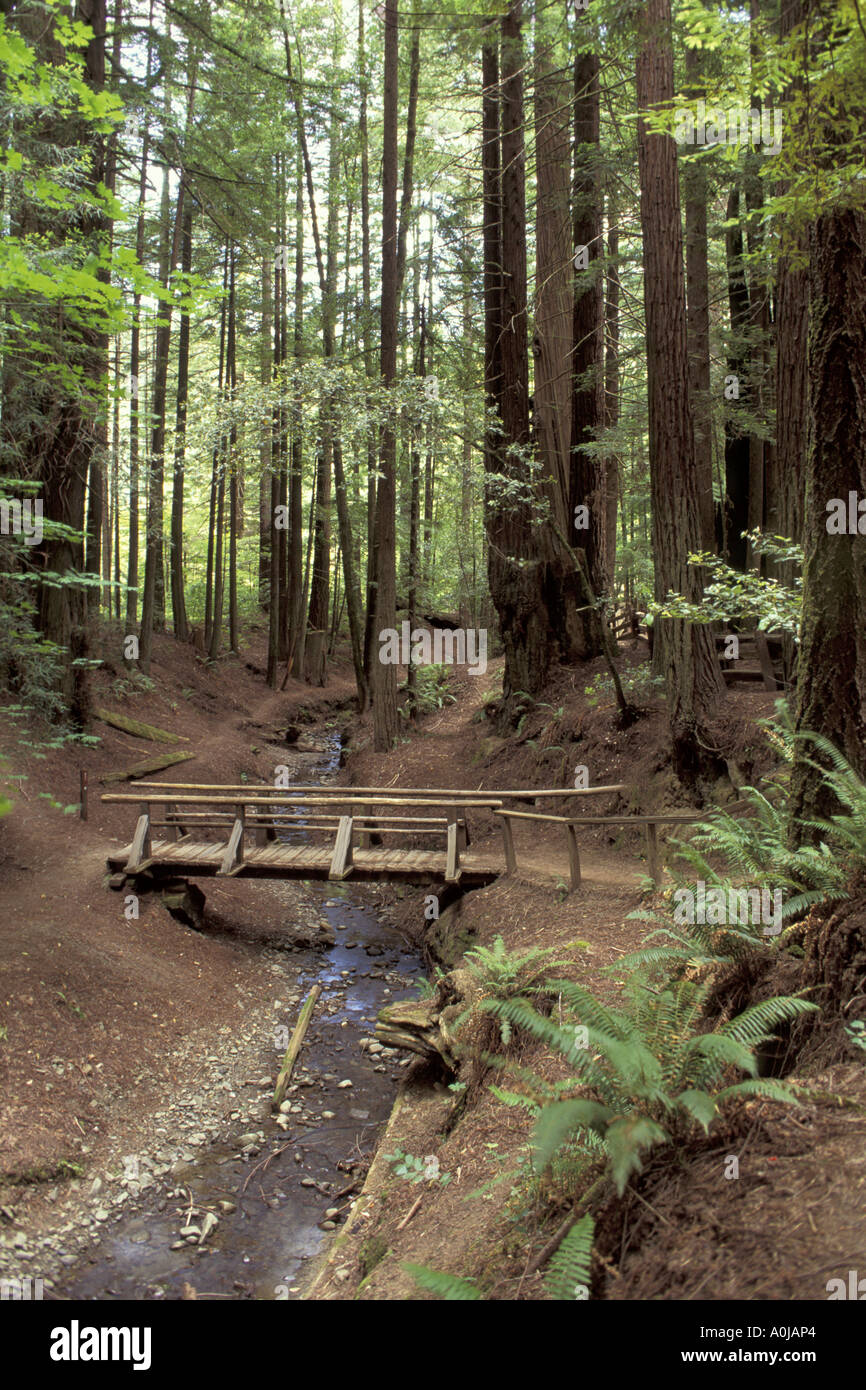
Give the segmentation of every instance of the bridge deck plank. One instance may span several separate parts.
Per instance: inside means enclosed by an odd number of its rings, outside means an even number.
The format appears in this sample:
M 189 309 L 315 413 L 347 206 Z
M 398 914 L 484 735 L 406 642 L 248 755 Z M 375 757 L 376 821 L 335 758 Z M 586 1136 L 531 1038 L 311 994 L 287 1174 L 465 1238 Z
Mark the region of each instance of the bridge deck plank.
M 293 877 L 318 876 L 327 877 L 332 862 L 333 850 L 327 843 L 319 846 L 277 844 L 264 847 L 251 846 L 246 848 L 243 863 L 237 866 L 235 876 Z M 437 881 L 445 876 L 445 857 L 441 850 L 403 849 L 353 849 L 355 874 L 371 878 L 381 874 L 426 876 Z M 152 843 L 148 869 L 158 874 L 161 868 L 195 876 L 196 872 L 212 875 L 222 862 L 225 854 L 225 843 L 210 841 L 156 841 Z M 495 877 L 502 871 L 498 856 L 469 853 L 460 860 L 468 876 Z M 125 869 L 132 847 L 128 845 L 115 850 L 108 859 L 113 868 Z

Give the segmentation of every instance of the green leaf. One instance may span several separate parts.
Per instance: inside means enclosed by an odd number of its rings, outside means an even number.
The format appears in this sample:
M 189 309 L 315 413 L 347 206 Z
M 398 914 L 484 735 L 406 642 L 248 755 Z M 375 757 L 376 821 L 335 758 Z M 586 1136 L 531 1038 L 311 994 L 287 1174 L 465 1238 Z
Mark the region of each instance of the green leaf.
M 618 1191 L 621 1196 L 632 1173 L 641 1170 L 641 1151 L 669 1141 L 669 1137 L 665 1130 L 647 1116 L 636 1113 L 614 1119 L 605 1132 L 605 1144 L 611 1160 L 612 1174 Z
M 573 1099 L 545 1105 L 534 1127 L 532 1136 L 533 1164 L 537 1171 L 543 1171 L 561 1144 L 577 1130 L 582 1127 L 592 1129 L 604 1134 L 615 1112 L 608 1107 L 591 1100 L 583 1099 Z

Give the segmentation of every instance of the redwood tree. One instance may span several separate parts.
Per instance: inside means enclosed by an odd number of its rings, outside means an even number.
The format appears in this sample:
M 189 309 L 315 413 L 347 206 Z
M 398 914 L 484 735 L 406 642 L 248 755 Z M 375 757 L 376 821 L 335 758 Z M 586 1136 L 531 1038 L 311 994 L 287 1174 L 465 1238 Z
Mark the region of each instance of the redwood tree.
M 653 551 L 656 601 L 663 601 L 672 589 L 697 603 L 702 596 L 696 567 L 687 565 L 688 554 L 700 549 L 701 537 L 693 427 L 690 406 L 681 217 L 675 140 L 669 133 L 652 133 L 643 114 L 639 116 L 638 143 L 644 263 Z M 720 695 L 722 682 L 710 627 L 672 618 L 657 618 L 654 648 L 655 668 L 665 676 L 674 765 L 679 775 L 690 780 L 708 763 L 704 725 Z M 642 19 L 637 67 L 637 103 L 640 114 L 671 104 L 674 94 L 670 0 L 648 0 Z

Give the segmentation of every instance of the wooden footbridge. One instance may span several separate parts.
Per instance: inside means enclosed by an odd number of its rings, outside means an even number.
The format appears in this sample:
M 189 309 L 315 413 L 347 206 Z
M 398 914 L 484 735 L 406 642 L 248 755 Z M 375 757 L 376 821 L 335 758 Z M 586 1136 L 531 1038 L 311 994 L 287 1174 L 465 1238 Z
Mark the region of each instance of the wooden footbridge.
M 286 788 L 152 783 L 141 782 L 139 792 L 104 794 L 102 802 L 139 809 L 132 841 L 108 856 L 109 870 L 133 878 L 140 874 L 161 881 L 203 877 L 401 881 L 408 884 L 449 883 L 477 887 L 516 867 L 510 818 L 532 802 L 614 793 L 624 789 L 622 784 L 574 790 L 555 789 L 479 792 L 452 789 L 295 787 Z M 503 835 L 503 845 L 472 849 L 469 819 L 482 811 L 498 815 Z M 580 872 L 574 828 L 569 831 L 572 888 L 580 884 Z

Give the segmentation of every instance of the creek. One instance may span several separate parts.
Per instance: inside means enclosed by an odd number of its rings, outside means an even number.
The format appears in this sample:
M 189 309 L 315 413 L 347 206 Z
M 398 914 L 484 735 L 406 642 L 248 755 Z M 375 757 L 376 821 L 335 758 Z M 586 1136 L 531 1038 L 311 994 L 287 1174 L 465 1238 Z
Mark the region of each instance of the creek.
M 200 1299 L 300 1299 L 310 1267 L 346 1215 L 376 1143 L 377 1134 L 390 1113 L 405 1061 L 389 1050 L 369 1052 L 376 1015 L 386 1002 L 414 996 L 412 985 L 421 968 L 420 959 L 350 883 L 309 885 L 320 897 L 316 910 L 332 927 L 336 944 L 324 950 L 268 953 L 275 994 L 302 1001 L 315 983 L 322 989 L 287 1098 L 293 1107 L 280 1130 L 268 1104 L 270 1091 L 261 1087 L 249 1097 L 259 1107 L 244 1117 L 223 1123 L 220 1134 L 188 1161 L 152 1178 L 153 1162 L 147 1155 L 135 1160 L 149 1174 L 146 1189 L 100 1228 L 98 1241 L 54 1282 L 53 1296 L 63 1299 L 175 1299 L 194 1296 Z M 304 767 L 299 780 L 325 784 L 333 778 L 340 761 L 340 737 L 329 734 L 327 755 Z M 286 1032 L 278 1049 L 272 1036 L 264 1036 L 258 1056 L 247 1060 L 248 1075 L 276 1074 Z M 276 1022 L 291 1031 L 300 1005 L 295 1001 Z M 324 1216 L 333 1207 L 341 1209 L 334 1219 Z

